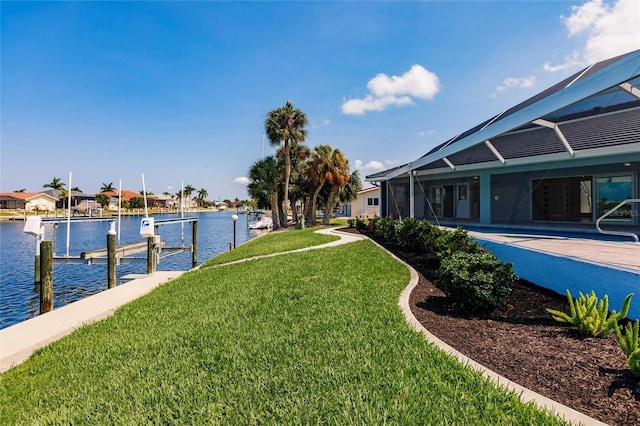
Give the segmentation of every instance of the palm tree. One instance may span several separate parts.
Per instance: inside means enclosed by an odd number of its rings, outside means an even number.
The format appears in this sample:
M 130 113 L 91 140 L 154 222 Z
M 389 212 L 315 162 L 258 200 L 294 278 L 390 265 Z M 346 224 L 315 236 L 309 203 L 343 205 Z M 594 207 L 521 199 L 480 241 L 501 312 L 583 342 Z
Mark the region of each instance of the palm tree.
M 307 169 L 307 174 L 309 190 L 307 201 L 305 205 L 305 221 L 307 226 L 315 226 L 315 215 L 318 196 L 329 176 L 332 172 L 332 158 L 333 148 L 327 145 L 316 146 L 311 154 L 309 166 Z
M 288 210 L 289 198 L 289 181 L 291 173 L 291 160 L 289 156 L 289 151 L 292 146 L 305 141 L 307 134 L 305 128 L 308 123 L 307 115 L 299 109 L 295 109 L 291 101 L 287 101 L 284 106 L 273 110 L 267 113 L 267 117 L 265 123 L 265 129 L 271 145 L 276 146 L 283 144 L 283 154 L 285 161 L 284 184 L 284 195 L 282 205 L 282 210 L 285 217 Z
M 54 177 L 52 181 L 43 185 L 43 188 L 50 188 L 56 190 L 61 190 L 63 189 L 65 185 L 61 180 L 60 178 Z
M 331 164 L 332 170 L 327 175 L 326 183 L 329 187 L 328 195 L 326 199 L 323 220 L 323 225 L 329 225 L 331 217 L 333 213 L 333 209 L 338 200 L 338 196 L 341 188 L 349 182 L 351 174 L 350 173 L 348 161 L 341 151 L 338 148 L 332 151 L 331 160 Z
M 310 150 L 305 144 L 296 144 L 291 147 L 289 156 L 291 160 L 291 170 L 289 191 L 289 195 L 293 219 L 298 223 L 298 211 L 297 204 L 305 198 L 307 184 L 306 183 L 306 177 L 310 154 Z M 282 152 L 277 152 L 280 157 Z
M 352 172 L 348 183 L 342 187 L 340 189 L 338 197 L 341 203 L 348 203 L 357 199 L 358 195 L 358 192 L 362 190 L 363 185 L 358 170 L 354 170 L 356 171 Z
M 26 189 L 24 188 L 21 189 L 12 191 L 15 193 L 22 193 L 26 192 Z
M 273 225 L 273 229 L 280 229 L 278 194 L 279 185 L 281 177 L 281 161 L 272 156 L 268 156 L 263 159 L 256 162 L 249 168 L 249 176 L 250 182 L 247 187 L 248 194 L 253 198 L 258 201 L 258 207 L 262 203 L 266 203 L 270 204 L 272 211 Z
M 205 203 L 205 199 L 208 195 L 208 193 L 205 188 L 201 188 L 198 192 L 198 197 L 200 200 L 201 207 L 204 207 Z
M 186 196 L 188 201 L 186 206 L 190 206 L 191 202 L 190 196 L 196 189 L 192 186 L 188 184 L 188 185 L 183 188 L 184 197 L 185 196 Z
M 113 183 L 107 183 L 109 184 L 103 183 L 101 189 L 100 188 L 100 193 L 111 192 L 115 192 L 115 187 L 114 189 Z

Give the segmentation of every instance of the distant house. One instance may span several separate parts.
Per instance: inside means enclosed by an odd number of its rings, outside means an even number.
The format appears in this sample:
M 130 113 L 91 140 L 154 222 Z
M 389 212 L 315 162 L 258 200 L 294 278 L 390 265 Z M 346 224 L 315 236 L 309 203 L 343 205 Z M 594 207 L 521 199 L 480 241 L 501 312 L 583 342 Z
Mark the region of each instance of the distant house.
M 376 216 L 380 216 L 380 201 L 379 188 L 374 186 L 369 188 L 364 189 L 358 192 L 356 200 L 343 205 L 343 213 L 345 216 L 362 218 L 372 218 Z
M 121 197 L 122 201 L 129 201 L 134 198 L 143 198 L 143 195 L 133 191 L 123 190 L 121 192 Z M 102 193 L 113 198 L 116 200 L 116 204 L 119 197 L 119 192 L 117 191 L 112 191 Z
M 171 195 L 161 194 L 157 195 L 147 195 L 147 200 L 149 207 L 166 209 L 164 208 L 171 208 L 176 203 Z
M 71 204 L 72 208 L 81 205 L 92 205 L 95 201 L 95 196 L 91 194 L 87 194 L 80 191 L 71 191 Z M 68 195 L 64 195 L 62 190 L 50 189 L 46 191 L 42 191 L 42 193 L 47 194 L 53 197 L 57 200 L 56 205 L 57 208 L 66 208 L 67 205 Z
M 15 192 L 13 193 L 0 193 L 0 208 L 5 209 L 24 210 L 28 212 L 35 211 L 55 211 L 57 198 L 48 194 L 40 192 L 39 193 L 31 192 Z

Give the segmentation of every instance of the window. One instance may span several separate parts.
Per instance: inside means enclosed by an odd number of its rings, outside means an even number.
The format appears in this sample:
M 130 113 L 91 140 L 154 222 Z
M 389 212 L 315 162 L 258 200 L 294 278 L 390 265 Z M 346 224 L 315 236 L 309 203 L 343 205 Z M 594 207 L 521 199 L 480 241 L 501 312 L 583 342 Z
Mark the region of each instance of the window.
M 631 175 L 624 175 L 620 176 L 603 176 L 597 177 L 595 181 L 596 197 L 596 213 L 598 218 L 607 213 L 625 199 L 632 197 L 632 179 Z M 622 221 L 627 222 L 633 220 L 632 215 L 631 204 L 626 204 L 621 207 L 611 214 L 604 220 Z
M 378 206 L 379 204 L 379 198 L 375 197 L 377 198 L 367 198 L 367 205 L 370 206 Z

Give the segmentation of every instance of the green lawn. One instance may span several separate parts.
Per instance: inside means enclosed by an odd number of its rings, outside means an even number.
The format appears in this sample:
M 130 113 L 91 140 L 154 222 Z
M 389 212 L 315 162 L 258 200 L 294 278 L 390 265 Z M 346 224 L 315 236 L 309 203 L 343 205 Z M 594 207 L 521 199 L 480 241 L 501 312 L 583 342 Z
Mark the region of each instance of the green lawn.
M 291 230 L 267 233 L 240 246 L 235 250 L 230 250 L 203 263 L 202 268 L 206 268 L 212 266 L 252 257 L 267 255 L 273 253 L 285 252 L 323 244 L 338 240 L 340 237 L 329 235 L 319 234 L 315 232 L 326 227 L 317 227 L 298 230 Z
M 398 307 L 398 296 L 409 280 L 408 270 L 371 242 L 363 241 L 335 247 L 295 253 L 192 271 L 118 310 L 114 316 L 83 328 L 37 352 L 31 359 L 0 376 L 0 424 L 292 424 L 378 425 L 382 424 L 459 425 L 548 425 L 566 424 L 529 404 L 522 404 L 515 394 L 496 389 L 491 383 L 426 342 L 420 334 L 410 329 Z M 236 255 L 251 253 L 253 244 L 265 244 L 265 236 L 238 247 Z M 271 238 L 293 238 L 296 232 L 285 232 Z

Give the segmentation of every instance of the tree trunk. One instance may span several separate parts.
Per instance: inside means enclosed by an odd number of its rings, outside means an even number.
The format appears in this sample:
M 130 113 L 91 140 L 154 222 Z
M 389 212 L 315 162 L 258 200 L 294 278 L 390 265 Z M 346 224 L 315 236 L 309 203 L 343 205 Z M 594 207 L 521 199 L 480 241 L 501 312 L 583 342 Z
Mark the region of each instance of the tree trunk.
M 283 148 L 284 154 L 285 159 L 284 194 L 282 205 L 281 217 L 284 217 L 284 226 L 286 226 L 286 217 L 288 212 L 289 184 L 290 177 L 291 171 L 291 161 L 289 153 L 289 141 L 285 139 Z
M 315 214 L 317 202 L 317 198 L 319 193 L 324 185 L 326 179 L 323 179 L 319 185 L 316 188 L 313 193 L 307 217 L 306 226 L 316 226 L 316 219 Z
M 280 228 L 279 212 L 279 207 L 277 194 L 271 197 L 272 213 L 273 227 L 274 231 Z
M 333 210 L 333 208 L 335 205 L 335 201 L 337 197 L 338 187 L 332 186 L 329 194 L 324 213 L 323 222 L 322 220 L 323 225 L 329 225 Z

